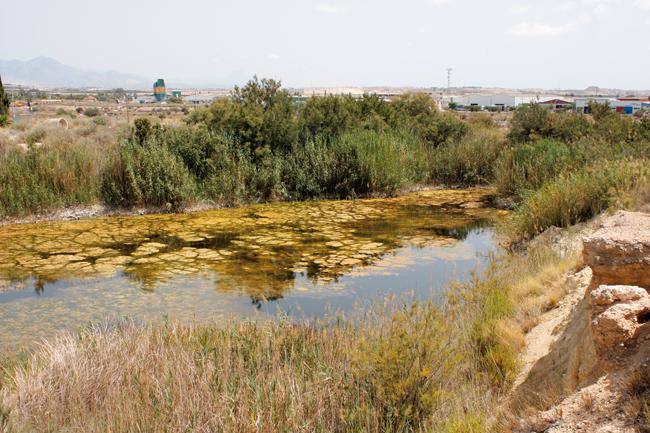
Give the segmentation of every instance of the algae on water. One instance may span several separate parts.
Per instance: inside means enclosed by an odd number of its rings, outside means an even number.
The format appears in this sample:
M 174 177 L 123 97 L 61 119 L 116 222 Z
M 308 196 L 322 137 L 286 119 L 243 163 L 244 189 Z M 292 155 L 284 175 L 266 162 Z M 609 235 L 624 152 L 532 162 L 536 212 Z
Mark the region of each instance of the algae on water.
M 62 279 L 109 277 L 119 272 L 141 283 L 143 289 L 152 290 L 160 283 L 176 276 L 211 273 L 218 276 L 218 290 L 244 292 L 253 297 L 276 297 L 292 287 L 295 273 L 305 273 L 315 281 L 334 281 L 343 274 L 369 266 L 399 246 L 407 244 L 423 247 L 429 245 L 453 245 L 463 232 L 501 212 L 479 205 L 494 192 L 486 189 L 468 190 L 432 190 L 413 193 L 401 197 L 347 201 L 327 201 L 265 204 L 195 213 L 101 218 L 70 222 L 50 222 L 27 225 L 11 225 L 0 228 L 0 288 L 21 287 L 22 280 L 33 279 L 40 285 Z

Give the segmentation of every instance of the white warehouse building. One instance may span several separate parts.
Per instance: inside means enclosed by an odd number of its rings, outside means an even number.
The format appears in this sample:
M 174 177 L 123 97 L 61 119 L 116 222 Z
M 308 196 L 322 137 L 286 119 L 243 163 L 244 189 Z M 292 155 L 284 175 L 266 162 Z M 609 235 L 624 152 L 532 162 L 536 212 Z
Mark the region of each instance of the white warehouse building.
M 525 104 L 535 103 L 540 101 L 539 96 L 503 94 L 490 94 L 486 95 L 476 94 L 475 95 L 443 96 L 442 101 L 443 107 L 448 108 L 451 103 L 453 103 L 460 107 L 478 107 L 482 108 L 487 107 L 494 107 L 502 109 L 516 108 L 520 105 Z

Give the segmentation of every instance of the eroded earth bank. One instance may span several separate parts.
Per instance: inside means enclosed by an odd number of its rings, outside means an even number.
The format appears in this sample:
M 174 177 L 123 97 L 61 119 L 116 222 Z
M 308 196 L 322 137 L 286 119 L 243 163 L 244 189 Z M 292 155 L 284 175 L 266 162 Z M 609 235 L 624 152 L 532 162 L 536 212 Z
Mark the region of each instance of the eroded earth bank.
M 650 425 L 648 399 L 650 395 L 650 343 L 650 294 L 650 214 L 620 211 L 612 215 L 603 216 L 591 225 L 582 229 L 574 246 L 582 249 L 580 266 L 566 277 L 567 295 L 558 303 L 558 307 L 544 314 L 539 324 L 527 334 L 523 361 L 524 367 L 516 382 L 511 400 L 512 412 L 519 420 L 515 422 L 517 432 L 646 432 Z M 566 249 L 567 242 L 555 242 Z

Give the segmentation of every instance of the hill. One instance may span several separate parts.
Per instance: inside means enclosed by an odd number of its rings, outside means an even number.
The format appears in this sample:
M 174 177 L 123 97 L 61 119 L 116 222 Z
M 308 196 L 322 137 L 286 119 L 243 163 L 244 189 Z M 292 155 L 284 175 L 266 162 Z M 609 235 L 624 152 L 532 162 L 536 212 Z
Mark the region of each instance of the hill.
M 0 73 L 5 83 L 52 88 L 68 87 L 77 88 L 83 87 L 104 88 L 123 88 L 132 89 L 149 88 L 151 84 L 145 78 L 135 75 L 122 73 L 115 71 L 93 71 L 76 68 L 61 63 L 54 59 L 41 56 L 26 61 L 16 60 L 0 60 Z

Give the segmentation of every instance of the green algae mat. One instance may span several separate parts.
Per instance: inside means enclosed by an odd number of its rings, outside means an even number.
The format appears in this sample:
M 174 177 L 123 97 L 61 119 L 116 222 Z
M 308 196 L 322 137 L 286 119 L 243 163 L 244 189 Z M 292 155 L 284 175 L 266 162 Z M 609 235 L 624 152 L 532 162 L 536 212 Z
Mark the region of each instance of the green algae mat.
M 190 321 L 206 321 L 274 315 L 278 309 L 289 315 L 317 316 L 409 290 L 421 297 L 436 296 L 450 278 L 461 278 L 495 248 L 491 224 L 504 213 L 486 206 L 494 191 L 487 189 L 464 190 L 428 190 L 393 198 L 265 204 L 195 213 L 100 218 L 76 221 L 0 226 L 0 349 L 29 345 L 62 329 L 73 329 L 89 322 L 101 322 L 121 317 L 146 320 L 166 317 Z

